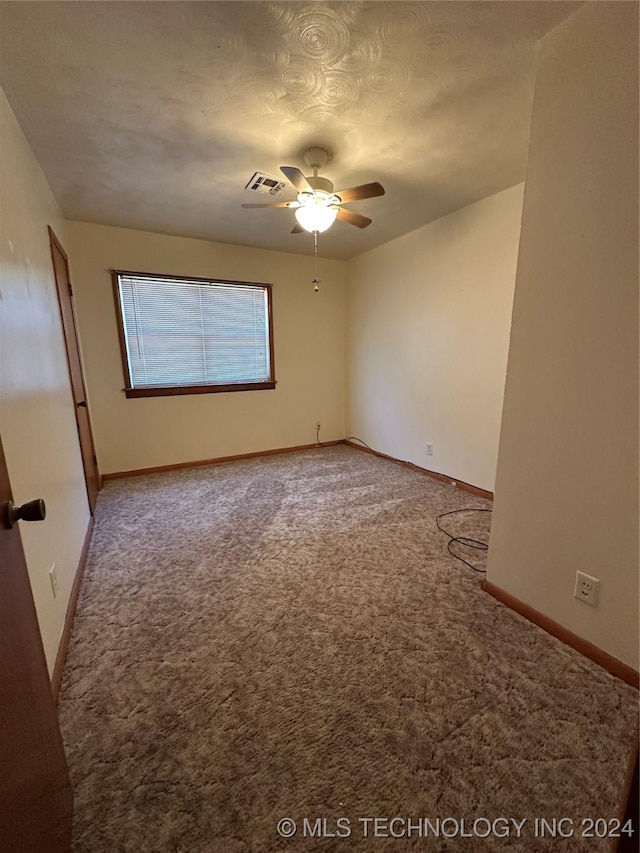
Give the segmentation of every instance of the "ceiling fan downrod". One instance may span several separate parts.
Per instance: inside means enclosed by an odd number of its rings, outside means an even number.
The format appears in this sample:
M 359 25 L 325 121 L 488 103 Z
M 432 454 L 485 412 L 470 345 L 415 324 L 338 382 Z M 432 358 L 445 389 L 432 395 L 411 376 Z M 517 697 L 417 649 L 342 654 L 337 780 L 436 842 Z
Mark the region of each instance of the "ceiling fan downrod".
M 314 289 L 315 293 L 319 293 L 319 285 L 321 281 L 318 277 L 318 231 L 313 231 L 314 239 L 314 254 L 315 272 L 315 276 L 311 283 L 314 284 Z

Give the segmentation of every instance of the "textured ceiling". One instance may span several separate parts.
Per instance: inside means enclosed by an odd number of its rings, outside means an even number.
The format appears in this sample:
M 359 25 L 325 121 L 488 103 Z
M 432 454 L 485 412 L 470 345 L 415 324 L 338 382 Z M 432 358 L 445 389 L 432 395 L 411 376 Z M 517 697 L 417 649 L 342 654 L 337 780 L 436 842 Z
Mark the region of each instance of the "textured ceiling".
M 364 231 L 339 222 L 319 238 L 321 256 L 348 258 L 524 179 L 536 40 L 582 4 L 571 2 L 345 2 L 28 2 L 0 3 L 0 81 L 65 214 L 73 219 L 296 252 L 312 252 L 312 235 L 290 235 L 294 214 L 288 210 L 242 210 L 241 203 L 271 200 L 243 188 L 256 170 L 280 178 L 280 164 L 304 167 L 302 151 L 311 144 L 328 148 L 333 158 L 321 173 L 332 179 L 337 189 L 376 180 L 385 185 L 387 196 L 348 205 L 375 220 Z M 277 200 L 295 199 L 295 191 L 289 187 Z

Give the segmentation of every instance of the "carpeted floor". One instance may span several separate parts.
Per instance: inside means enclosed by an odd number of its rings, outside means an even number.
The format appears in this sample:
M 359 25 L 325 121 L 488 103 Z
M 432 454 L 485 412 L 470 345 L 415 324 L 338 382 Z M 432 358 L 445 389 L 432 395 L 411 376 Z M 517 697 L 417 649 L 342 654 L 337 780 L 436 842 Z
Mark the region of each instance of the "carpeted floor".
M 373 456 L 342 446 L 108 482 L 99 499 L 95 532 L 66 666 L 59 711 L 75 792 L 75 853 L 275 853 L 279 851 L 586 851 L 603 853 L 610 842 L 581 837 L 583 820 L 616 816 L 638 706 L 636 692 L 484 594 L 480 576 L 450 557 L 434 516 L 455 508 L 488 506 L 484 501 Z M 575 837 L 565 840 L 536 837 L 536 818 L 575 820 Z M 462 535 L 485 536 L 490 514 L 455 515 L 452 527 Z M 297 821 L 293 838 L 280 837 L 276 827 L 283 817 Z M 518 831 L 513 823 L 495 823 L 486 839 L 488 823 L 498 818 L 528 820 Z

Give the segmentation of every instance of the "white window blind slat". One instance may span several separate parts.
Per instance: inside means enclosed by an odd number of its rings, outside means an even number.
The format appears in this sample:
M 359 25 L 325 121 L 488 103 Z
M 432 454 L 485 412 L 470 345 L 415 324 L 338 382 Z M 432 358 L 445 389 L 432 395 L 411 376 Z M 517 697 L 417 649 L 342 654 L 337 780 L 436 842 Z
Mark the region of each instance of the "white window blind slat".
M 156 278 L 119 274 L 118 280 L 125 344 L 132 388 L 172 387 L 176 386 L 265 382 L 271 380 L 267 293 L 264 285 L 242 285 Z

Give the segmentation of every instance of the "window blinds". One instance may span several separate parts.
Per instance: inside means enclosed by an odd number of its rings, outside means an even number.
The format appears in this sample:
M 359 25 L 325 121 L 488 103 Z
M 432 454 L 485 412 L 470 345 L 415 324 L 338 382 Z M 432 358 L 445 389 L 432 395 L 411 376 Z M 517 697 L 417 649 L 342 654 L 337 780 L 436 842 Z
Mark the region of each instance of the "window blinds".
M 118 281 L 125 339 L 132 388 L 263 382 L 270 380 L 270 365 L 267 292 L 265 286 L 154 278 L 141 276 L 119 275 Z

